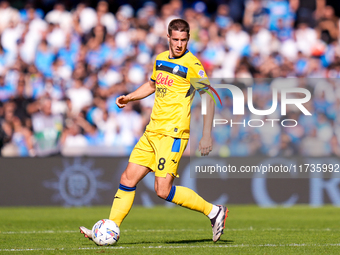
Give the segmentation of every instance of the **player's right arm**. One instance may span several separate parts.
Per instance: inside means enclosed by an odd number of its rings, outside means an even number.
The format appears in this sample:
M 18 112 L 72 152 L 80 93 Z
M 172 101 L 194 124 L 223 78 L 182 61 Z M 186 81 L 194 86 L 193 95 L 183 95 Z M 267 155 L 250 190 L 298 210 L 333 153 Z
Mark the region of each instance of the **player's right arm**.
M 155 82 L 151 80 L 149 80 L 149 81 L 140 86 L 138 89 L 127 95 L 123 95 L 119 97 L 116 99 L 116 103 L 119 108 L 121 108 L 125 107 L 128 102 L 133 101 L 139 100 L 144 98 L 150 95 L 155 92 Z

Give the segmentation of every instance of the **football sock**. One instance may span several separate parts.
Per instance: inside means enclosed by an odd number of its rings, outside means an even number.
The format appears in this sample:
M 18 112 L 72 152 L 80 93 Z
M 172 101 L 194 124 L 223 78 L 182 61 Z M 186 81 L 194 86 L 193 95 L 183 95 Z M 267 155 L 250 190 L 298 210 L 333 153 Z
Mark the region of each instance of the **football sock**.
M 208 214 L 212 211 L 213 205 L 211 204 L 206 201 L 195 192 L 192 190 L 188 188 L 180 186 L 172 186 L 172 187 L 168 196 L 166 199 L 168 201 L 179 205 L 186 208 L 204 213 L 206 215 L 210 215 Z
M 219 212 L 220 209 L 221 208 L 215 205 L 213 205 L 213 207 L 211 211 L 207 216 L 210 218 L 208 219 L 212 219 L 216 217 L 218 212 Z
M 120 184 L 117 192 L 115 195 L 112 206 L 110 214 L 109 219 L 113 221 L 119 226 L 120 226 L 122 222 L 129 212 L 132 206 L 134 200 L 136 187 L 128 187 L 121 184 Z

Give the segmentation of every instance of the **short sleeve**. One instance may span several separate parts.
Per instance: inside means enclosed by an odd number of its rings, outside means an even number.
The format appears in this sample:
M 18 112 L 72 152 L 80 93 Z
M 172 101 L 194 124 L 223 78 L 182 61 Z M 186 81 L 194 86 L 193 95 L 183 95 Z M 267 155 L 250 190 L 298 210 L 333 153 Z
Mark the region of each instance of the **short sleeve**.
M 153 66 L 153 71 L 151 76 L 150 79 L 151 81 L 155 82 L 156 80 L 156 59 Z
M 194 58 L 192 63 L 190 66 L 187 78 L 188 78 L 191 85 L 192 87 L 193 85 L 194 89 L 199 91 L 199 92 L 203 89 L 208 89 L 208 85 L 210 85 L 207 75 L 203 66 L 200 61 L 196 58 Z
M 188 78 L 208 78 L 203 66 L 200 61 L 196 58 L 192 60 L 194 61 L 193 62 L 190 67 L 189 72 Z

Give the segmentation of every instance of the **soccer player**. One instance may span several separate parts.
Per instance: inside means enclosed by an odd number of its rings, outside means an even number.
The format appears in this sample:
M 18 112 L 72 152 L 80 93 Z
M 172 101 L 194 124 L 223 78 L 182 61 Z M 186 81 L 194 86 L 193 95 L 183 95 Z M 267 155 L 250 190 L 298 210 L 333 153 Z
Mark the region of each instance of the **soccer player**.
M 190 114 L 190 99 L 193 89 L 189 78 L 208 78 L 200 62 L 187 48 L 190 34 L 189 24 L 185 20 L 175 19 L 170 22 L 168 29 L 169 50 L 158 55 L 154 64 L 153 72 L 149 81 L 145 83 L 132 93 L 118 97 L 115 103 L 121 108 L 125 107 L 129 102 L 142 99 L 155 92 L 155 100 L 150 121 L 145 132 L 131 153 L 128 165 L 121 177 L 119 187 L 113 202 L 109 218 L 119 226 L 131 209 L 135 195 L 136 185 L 151 171 L 155 173 L 155 191 L 160 198 L 187 208 L 198 211 L 208 216 L 211 221 L 214 242 L 219 240 L 224 228 L 228 210 L 224 205 L 214 205 L 206 201 L 191 189 L 180 186 L 173 186 L 174 177 L 178 177 L 177 171 L 179 162 L 188 142 L 189 136 Z M 214 102 L 208 95 L 207 106 L 208 113 L 203 118 L 203 136 L 199 143 L 199 149 L 202 156 L 208 155 L 212 149 L 212 142 L 211 133 L 214 110 Z M 92 240 L 92 231 L 84 227 L 80 227 L 80 232 Z

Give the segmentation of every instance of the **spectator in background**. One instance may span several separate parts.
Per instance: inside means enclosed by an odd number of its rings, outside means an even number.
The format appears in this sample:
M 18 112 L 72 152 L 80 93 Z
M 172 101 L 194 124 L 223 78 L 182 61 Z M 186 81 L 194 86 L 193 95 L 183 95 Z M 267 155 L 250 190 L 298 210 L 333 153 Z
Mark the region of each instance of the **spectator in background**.
M 249 44 L 250 40 L 249 34 L 242 30 L 242 28 L 241 24 L 237 23 L 234 23 L 231 27 L 229 31 L 227 32 L 225 40 L 226 42 L 227 47 L 236 52 L 240 54 L 247 45 Z
M 104 136 L 104 144 L 107 146 L 117 146 L 122 141 L 119 141 L 118 134 L 119 129 L 118 128 L 118 120 L 115 114 L 109 114 L 107 110 L 103 110 L 105 111 L 102 111 L 99 117 L 95 121 L 96 125 L 100 131 Z
M 133 104 L 128 104 L 124 107 L 122 111 L 117 114 L 117 120 L 120 140 L 123 145 L 128 147 L 132 150 L 139 137 L 140 137 L 143 131 L 142 128 L 142 117 L 134 110 L 133 109 Z
M 107 31 L 106 27 L 101 24 L 98 24 L 92 28 L 89 35 L 91 37 L 89 38 L 94 38 L 101 46 L 104 41 L 105 41 L 106 37 Z
M 4 0 L 0 2 L 0 33 L 2 33 L 3 32 L 5 28 L 9 26 L 12 21 L 13 24 L 17 24 L 19 22 L 20 18 L 20 16 L 18 10 L 10 6 L 10 2 L 6 0 Z
M 311 56 L 312 52 L 313 46 L 315 46 L 317 42 L 317 34 L 315 30 L 311 28 L 305 23 L 300 23 L 299 25 L 298 23 L 298 28 L 296 31 L 296 41 L 298 50 L 302 52 L 304 55 Z
M 218 26 L 219 28 L 224 30 L 229 28 L 233 22 L 233 21 L 229 16 L 229 9 L 228 5 L 224 4 L 220 4 L 219 6 L 218 4 L 217 12 L 215 18 L 215 22 Z
M 273 37 L 269 30 L 264 27 L 260 25 L 255 24 L 252 30 L 251 43 L 250 47 L 253 52 L 258 52 L 262 56 L 269 56 L 276 49 L 273 49 L 272 45 Z
M 209 66 L 212 69 L 215 65 L 219 65 L 221 64 L 223 60 L 224 50 L 225 44 L 224 46 L 223 41 L 220 36 L 219 38 L 218 31 L 218 26 L 214 23 L 209 26 L 208 30 L 202 31 L 201 42 L 201 47 L 200 52 L 202 61 L 209 70 Z
M 80 126 L 77 125 L 74 121 L 70 120 L 66 123 L 66 127 L 63 132 L 61 136 L 60 142 L 62 149 L 69 150 L 80 150 L 85 147 L 89 145 L 88 144 L 87 140 L 84 135 L 81 134 L 81 131 Z M 76 153 L 76 152 L 77 151 L 73 152 Z
M 108 33 L 112 35 L 116 32 L 117 28 L 117 23 L 115 18 L 113 14 L 109 12 L 109 5 L 107 1 L 99 1 L 97 5 L 96 11 L 97 15 L 97 24 L 101 24 L 101 25 L 105 26 L 106 29 Z
M 138 22 L 139 27 L 148 31 L 150 28 L 151 27 L 154 25 L 156 18 L 157 7 L 155 3 L 151 1 L 148 1 L 144 3 L 143 7 L 138 10 L 137 15 L 139 22 Z
M 54 9 L 47 13 L 45 17 L 45 19 L 48 23 L 57 25 L 66 33 L 67 33 L 71 32 L 72 28 L 72 17 L 71 13 L 66 10 L 64 4 L 60 3 L 56 3 L 54 6 Z
M 320 32 L 321 34 L 320 36 L 321 40 L 328 44 L 338 39 L 339 37 L 339 18 L 335 16 L 334 10 L 332 6 L 325 6 L 322 15 L 318 21 L 317 28 Z
M 122 77 L 120 73 L 110 68 L 110 64 L 109 63 L 105 63 L 102 67 L 98 74 L 98 85 L 103 88 L 109 88 L 113 86 L 122 81 Z
M 277 20 L 277 28 L 272 31 L 275 32 L 279 40 L 282 41 L 282 42 L 293 38 L 293 30 L 292 26 L 285 24 L 282 18 L 281 18 Z
M 132 20 L 134 16 L 134 11 L 133 7 L 129 4 L 124 4 L 119 7 L 117 12 L 116 15 L 118 23 L 118 29 L 122 23 L 128 22 L 128 23 L 132 22 Z
M 107 37 L 106 35 L 106 40 L 104 44 L 103 44 L 105 55 L 105 62 L 109 62 L 113 67 L 120 67 L 123 63 L 125 61 L 126 55 L 124 51 L 124 49 L 117 47 L 116 43 L 115 38 L 114 36 L 108 35 Z
M 59 49 L 58 53 L 58 57 L 64 61 L 64 65 L 71 67 L 72 70 L 74 70 L 77 58 L 78 52 L 80 48 L 80 45 L 78 41 L 74 40 L 70 34 L 67 34 L 65 39 L 65 43 L 64 46 Z
M 62 87 L 62 84 L 69 83 L 71 79 L 72 73 L 72 67 L 65 63 L 65 61 L 61 58 L 57 57 L 59 58 L 56 58 L 52 65 L 52 75 L 54 82 L 55 83 L 56 83 L 61 87 Z M 63 88 L 60 88 L 61 89 L 63 90 Z
M 23 9 L 19 10 L 20 16 L 21 21 L 25 23 L 28 19 L 28 12 L 30 8 L 34 9 L 36 17 L 43 18 L 44 14 L 44 12 L 43 10 L 39 8 L 35 8 L 33 1 L 27 1 Z
M 4 50 L 5 50 L 9 57 L 7 65 L 10 65 L 14 63 L 18 51 L 17 42 L 20 38 L 22 33 L 22 27 L 18 25 L 18 23 L 12 20 L 10 20 L 8 25 L 4 30 L 1 36 L 1 43 Z
M 245 27 L 249 29 L 250 27 L 254 25 L 258 25 L 262 27 L 268 27 L 268 23 L 269 11 L 267 8 L 264 8 L 261 0 L 249 0 L 251 1 L 247 1 L 243 18 L 243 23 Z
M 41 72 L 39 72 L 34 64 L 32 64 L 28 66 L 27 71 L 28 69 L 27 80 L 28 84 L 26 85 L 28 86 L 27 90 L 31 91 L 29 93 L 32 97 L 32 98 L 36 100 L 42 96 L 44 92 L 44 80 L 43 82 L 44 77 Z
M 93 146 L 100 146 L 104 145 L 104 135 L 97 127 L 95 123 L 89 122 L 82 116 L 78 116 L 76 120 L 76 122 L 84 131 L 84 136 L 86 140 L 88 145 Z
M 332 156 L 339 157 L 340 157 L 340 144 L 338 140 L 337 136 L 334 135 L 332 138 L 330 143 L 332 152 Z
M 165 35 L 167 34 L 167 28 L 170 21 L 179 17 L 174 15 L 173 10 L 173 8 L 171 4 L 164 4 L 161 8 L 161 14 L 155 21 L 154 26 L 153 28 L 156 35 L 160 37 L 164 37 L 165 39 Z
M 41 17 L 37 15 L 34 8 L 30 8 L 26 10 L 27 15 L 27 19 L 25 21 L 25 27 L 24 31 L 21 36 L 19 44 L 20 44 L 20 56 L 24 61 L 25 63 L 30 64 L 34 63 L 37 48 L 39 44 L 42 39 L 43 34 L 46 30 L 48 25 Z
M 12 134 L 12 130 L 9 124 L 0 119 L 0 156 L 2 156 L 3 149 L 4 145 L 8 143 L 10 140 Z
M 23 125 L 28 127 L 32 126 L 28 123 L 30 120 L 30 115 L 28 111 L 28 106 L 34 102 L 34 99 L 29 96 L 27 91 L 26 82 L 24 74 L 21 73 L 17 83 L 17 87 L 16 92 L 13 99 L 11 100 L 14 102 L 15 106 L 15 115 L 25 124 Z
M 278 20 L 281 18 L 285 26 L 292 26 L 293 24 L 292 20 L 291 19 L 292 14 L 290 10 L 289 2 L 284 0 L 272 0 L 274 1 L 269 1 L 267 7 L 269 10 L 269 21 L 268 19 L 269 25 L 269 29 L 272 30 L 277 30 L 278 28 Z
M 40 99 L 40 111 L 32 115 L 32 123 L 35 140 L 35 150 L 37 156 L 45 156 L 58 155 L 60 152 L 60 137 L 62 132 L 63 126 L 63 119 L 61 115 L 52 114 L 51 105 L 52 107 L 52 102 L 50 98 L 45 97 Z
M 89 7 L 84 3 L 79 3 L 76 8 L 76 9 L 73 13 L 73 20 L 75 24 L 75 29 L 79 34 L 83 35 L 88 33 L 97 23 L 97 16 L 95 11 L 93 8 Z
M 0 100 L 3 102 L 5 102 L 9 100 L 11 96 L 15 93 L 14 89 L 10 85 L 5 82 L 5 79 L 3 74 L 0 74 Z
M 37 68 L 44 76 L 48 77 L 52 77 L 52 65 L 54 61 L 55 57 L 55 55 L 51 48 L 49 46 L 46 40 L 42 40 L 38 47 L 38 48 L 36 53 L 35 64 Z
M 13 133 L 13 122 L 15 115 L 14 116 L 15 107 L 14 103 L 10 101 L 9 101 L 5 103 L 4 102 L 2 111 L 3 113 L 3 118 L 1 122 L 1 125 L 4 132 L 6 132 L 2 134 L 5 135 L 5 140 L 2 145 L 4 145 L 4 143 L 6 143 L 3 149 L 2 148 L 2 153 L 4 156 L 8 156 L 10 157 L 19 155 L 19 153 L 18 149 L 11 141 Z
M 65 34 L 64 30 L 61 29 L 59 24 L 57 23 L 49 23 L 48 28 L 44 37 L 46 37 L 46 40 L 51 47 L 53 51 L 53 52 L 57 52 L 61 47 L 64 47 L 66 38 L 66 34 Z
M 90 38 L 87 44 L 88 48 L 88 50 L 86 54 L 86 62 L 88 63 L 88 67 L 90 71 L 95 71 L 99 70 L 102 65 L 103 65 L 105 61 L 105 57 L 104 53 L 103 48 L 100 41 L 99 40 L 95 38 Z
M 72 104 L 72 113 L 76 115 L 80 113 L 83 109 L 85 107 L 91 106 L 93 99 L 93 97 L 91 91 L 87 88 L 83 86 L 83 80 L 80 78 L 75 78 L 72 83 L 72 87 L 67 90 L 66 92 L 66 96 L 71 100 Z
M 0 38 L 0 74 L 2 74 L 5 70 L 6 65 L 8 62 L 8 56 L 7 52 L 3 49 L 1 41 L 1 35 Z
M 128 20 L 124 20 L 126 21 L 121 22 L 119 27 L 119 31 L 116 34 L 115 38 L 116 46 L 119 48 L 124 50 L 124 53 L 127 58 L 127 56 L 131 56 L 135 53 L 132 51 L 131 53 L 131 46 L 132 48 L 131 42 L 132 32 L 130 29 L 130 21 Z
M 23 123 L 18 116 L 14 116 L 13 119 L 12 123 L 13 127 L 13 132 L 11 140 L 11 142 L 16 148 L 19 154 L 15 156 L 18 156 L 24 157 L 31 156 L 35 156 L 35 152 L 33 148 L 33 138 L 32 133 L 28 128 L 23 125 Z
M 318 140 L 317 133 L 317 129 L 313 128 L 311 132 L 312 133 L 306 134 L 303 138 L 300 145 L 300 151 L 301 155 L 311 157 L 316 157 L 329 156 L 331 152 L 331 150 L 330 145 L 319 139 Z

